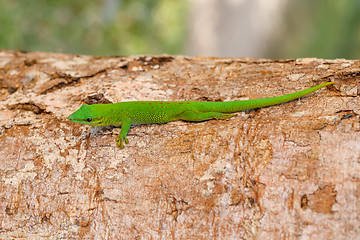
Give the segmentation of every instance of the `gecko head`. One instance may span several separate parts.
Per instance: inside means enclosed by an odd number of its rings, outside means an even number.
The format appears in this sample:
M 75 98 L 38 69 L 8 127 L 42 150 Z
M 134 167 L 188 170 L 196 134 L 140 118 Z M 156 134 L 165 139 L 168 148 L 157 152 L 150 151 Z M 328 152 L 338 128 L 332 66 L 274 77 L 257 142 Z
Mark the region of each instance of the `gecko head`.
M 97 111 L 96 106 L 97 105 L 82 105 L 79 109 L 69 116 L 68 119 L 69 120 L 73 122 L 92 126 L 99 126 L 108 125 L 104 123 L 102 114 L 103 115 L 101 111 Z

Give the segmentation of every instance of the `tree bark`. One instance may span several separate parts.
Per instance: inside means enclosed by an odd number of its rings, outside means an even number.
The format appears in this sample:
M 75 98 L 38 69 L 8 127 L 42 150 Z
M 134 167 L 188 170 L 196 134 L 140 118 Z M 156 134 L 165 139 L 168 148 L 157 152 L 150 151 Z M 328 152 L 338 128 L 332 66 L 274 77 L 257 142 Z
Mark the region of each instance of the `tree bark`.
M 148 239 L 354 239 L 360 235 L 360 98 L 360 61 L 339 59 L 335 60 L 308 59 L 279 60 L 236 58 L 196 58 L 176 56 L 99 57 L 33 52 L 0 51 L 0 205 L 1 213 L 0 238 L 22 238 Z M 329 80 L 339 82 L 299 100 L 276 106 L 243 112 L 228 120 L 214 120 L 197 123 L 179 121 L 161 125 L 133 126 L 128 135 L 129 142 L 124 149 L 119 149 L 114 142 L 119 128 L 93 128 L 69 122 L 66 117 L 83 104 L 139 100 L 165 100 L 226 101 L 269 97 L 295 92 Z

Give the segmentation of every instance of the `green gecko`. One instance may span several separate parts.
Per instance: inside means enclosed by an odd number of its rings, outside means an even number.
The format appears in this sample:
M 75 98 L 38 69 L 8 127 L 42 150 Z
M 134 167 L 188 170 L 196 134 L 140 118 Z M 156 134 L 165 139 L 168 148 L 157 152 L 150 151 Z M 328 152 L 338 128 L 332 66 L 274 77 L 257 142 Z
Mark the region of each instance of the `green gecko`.
M 72 122 L 94 126 L 107 126 L 105 125 L 121 126 L 121 130 L 116 140 L 117 144 L 120 148 L 124 148 L 124 142 L 128 144 L 127 133 L 132 125 L 163 123 L 179 120 L 198 122 L 213 119 L 226 119 L 235 116 L 235 112 L 281 104 L 287 102 L 297 99 L 324 87 L 336 83 L 334 82 L 326 82 L 302 91 L 275 97 L 238 101 L 218 102 L 177 101 L 134 101 L 105 104 L 83 105 L 76 111 L 67 118 Z

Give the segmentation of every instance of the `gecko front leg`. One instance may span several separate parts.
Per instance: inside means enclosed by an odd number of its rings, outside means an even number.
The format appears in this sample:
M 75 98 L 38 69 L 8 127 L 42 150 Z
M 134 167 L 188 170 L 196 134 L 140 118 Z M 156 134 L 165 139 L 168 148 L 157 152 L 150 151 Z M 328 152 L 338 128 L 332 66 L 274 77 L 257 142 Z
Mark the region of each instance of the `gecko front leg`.
M 131 126 L 131 119 L 125 119 L 124 121 L 123 119 L 121 130 L 119 134 L 116 139 L 117 144 L 120 148 L 120 149 L 124 148 L 124 141 L 126 145 L 129 142 L 126 136 Z

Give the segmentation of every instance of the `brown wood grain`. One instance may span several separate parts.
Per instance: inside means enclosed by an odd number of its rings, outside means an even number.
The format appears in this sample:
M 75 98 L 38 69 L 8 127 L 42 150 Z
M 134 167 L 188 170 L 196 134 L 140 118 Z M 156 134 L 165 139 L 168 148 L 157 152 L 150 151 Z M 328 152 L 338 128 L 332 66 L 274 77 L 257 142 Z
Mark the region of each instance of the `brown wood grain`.
M 333 60 L 311 59 L 276 60 L 237 58 L 208 58 L 177 56 L 98 57 L 36 52 L 0 51 L 0 239 L 41 237 L 77 239 L 248 239 L 354 239 L 360 235 L 360 120 L 360 61 L 340 59 Z M 115 139 L 119 129 L 88 127 L 69 122 L 66 117 L 83 104 L 137 100 L 169 100 L 224 101 L 270 97 L 295 92 L 332 79 L 338 83 L 301 99 L 277 106 L 243 112 L 228 120 L 215 120 L 198 123 L 181 122 L 133 127 L 128 134 L 129 144 L 122 150 L 116 147 Z

